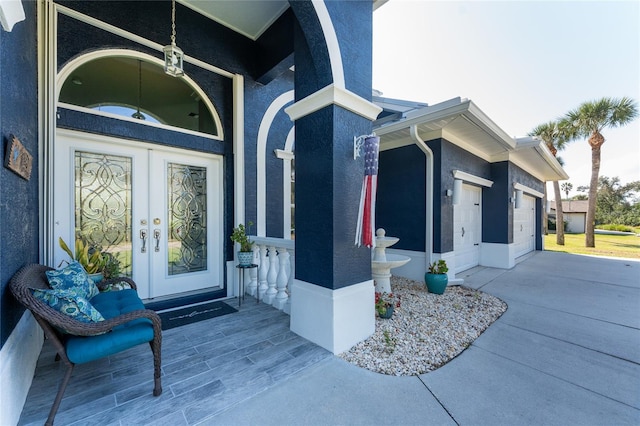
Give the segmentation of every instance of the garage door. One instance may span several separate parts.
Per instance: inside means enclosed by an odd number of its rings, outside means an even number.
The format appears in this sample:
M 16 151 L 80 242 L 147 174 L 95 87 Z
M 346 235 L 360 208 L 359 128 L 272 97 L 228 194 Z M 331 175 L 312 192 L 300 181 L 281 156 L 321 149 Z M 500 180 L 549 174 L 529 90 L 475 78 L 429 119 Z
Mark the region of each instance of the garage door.
M 459 204 L 454 206 L 454 236 L 455 270 L 456 273 L 463 271 L 478 265 L 480 256 L 480 245 L 482 238 L 481 231 L 482 217 L 481 202 L 482 188 L 464 184 L 461 198 Z
M 523 194 L 520 208 L 514 209 L 514 228 L 513 237 L 515 257 L 519 257 L 535 250 L 535 198 Z

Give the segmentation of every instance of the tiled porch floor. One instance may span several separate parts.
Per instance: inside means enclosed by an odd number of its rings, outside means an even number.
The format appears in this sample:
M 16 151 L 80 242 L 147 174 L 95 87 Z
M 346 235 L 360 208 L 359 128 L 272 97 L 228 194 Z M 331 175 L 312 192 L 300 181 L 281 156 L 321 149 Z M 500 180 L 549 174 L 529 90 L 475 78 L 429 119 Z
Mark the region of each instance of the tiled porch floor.
M 331 355 L 328 351 L 302 338 L 289 330 L 289 316 L 265 304 L 256 304 L 253 298 L 247 297 L 239 312 L 164 331 L 162 348 L 163 394 L 153 398 L 153 367 L 152 354 L 148 345 L 142 345 L 109 358 L 76 366 L 55 420 L 55 425 L 120 425 L 143 424 L 186 425 L 215 422 L 214 416 L 287 379 L 301 370 Z M 65 369 L 61 362 L 54 362 L 55 354 L 51 345 L 45 342 L 19 424 L 44 424 Z M 237 299 L 227 302 L 237 308 Z

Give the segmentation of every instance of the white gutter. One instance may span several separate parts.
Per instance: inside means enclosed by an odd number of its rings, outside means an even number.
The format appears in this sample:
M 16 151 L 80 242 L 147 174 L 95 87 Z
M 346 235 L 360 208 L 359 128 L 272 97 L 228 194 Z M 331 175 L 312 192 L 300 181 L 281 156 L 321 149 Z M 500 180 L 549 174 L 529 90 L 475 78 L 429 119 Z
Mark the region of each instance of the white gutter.
M 428 147 L 423 139 L 418 135 L 417 125 L 414 124 L 409 128 L 412 139 L 415 143 L 424 153 L 426 157 L 426 215 L 425 220 L 426 224 L 425 239 L 425 271 L 427 270 L 432 261 L 433 253 L 433 199 L 434 191 L 433 186 L 434 166 L 433 168 L 434 160 L 432 150 Z

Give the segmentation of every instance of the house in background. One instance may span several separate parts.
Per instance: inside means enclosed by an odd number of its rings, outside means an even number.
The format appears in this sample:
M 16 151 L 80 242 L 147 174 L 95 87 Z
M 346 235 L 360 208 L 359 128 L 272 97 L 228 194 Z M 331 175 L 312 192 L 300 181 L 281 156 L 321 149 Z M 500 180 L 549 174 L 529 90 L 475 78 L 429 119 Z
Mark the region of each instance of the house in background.
M 588 209 L 588 200 L 563 200 L 562 202 L 563 216 L 565 224 L 565 232 L 570 233 L 577 233 L 575 234 L 585 233 L 586 227 L 586 216 Z M 551 210 L 548 215 L 549 219 L 555 222 L 556 220 L 556 200 L 551 200 L 550 205 Z

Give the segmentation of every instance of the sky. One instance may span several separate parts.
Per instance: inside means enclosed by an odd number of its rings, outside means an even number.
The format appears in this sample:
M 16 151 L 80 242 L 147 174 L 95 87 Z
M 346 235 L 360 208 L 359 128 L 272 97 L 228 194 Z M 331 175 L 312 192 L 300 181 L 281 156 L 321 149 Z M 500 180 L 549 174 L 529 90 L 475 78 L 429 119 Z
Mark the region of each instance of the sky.
M 634 99 L 640 110 L 640 1 L 456 1 L 390 0 L 373 13 L 373 88 L 382 92 L 384 97 L 423 102 L 432 105 L 455 97 L 468 98 L 509 135 L 517 137 L 526 136 L 536 125 L 557 119 L 584 102 L 607 97 L 620 98 L 625 96 Z M 600 176 L 619 177 L 622 184 L 640 180 L 640 117 L 623 128 L 605 129 L 602 133 L 606 139 L 601 152 Z M 576 187 L 589 185 L 591 173 L 591 150 L 586 140 L 577 140 L 558 154 L 564 161 L 564 168 L 574 189 L 568 196 L 577 195 Z

